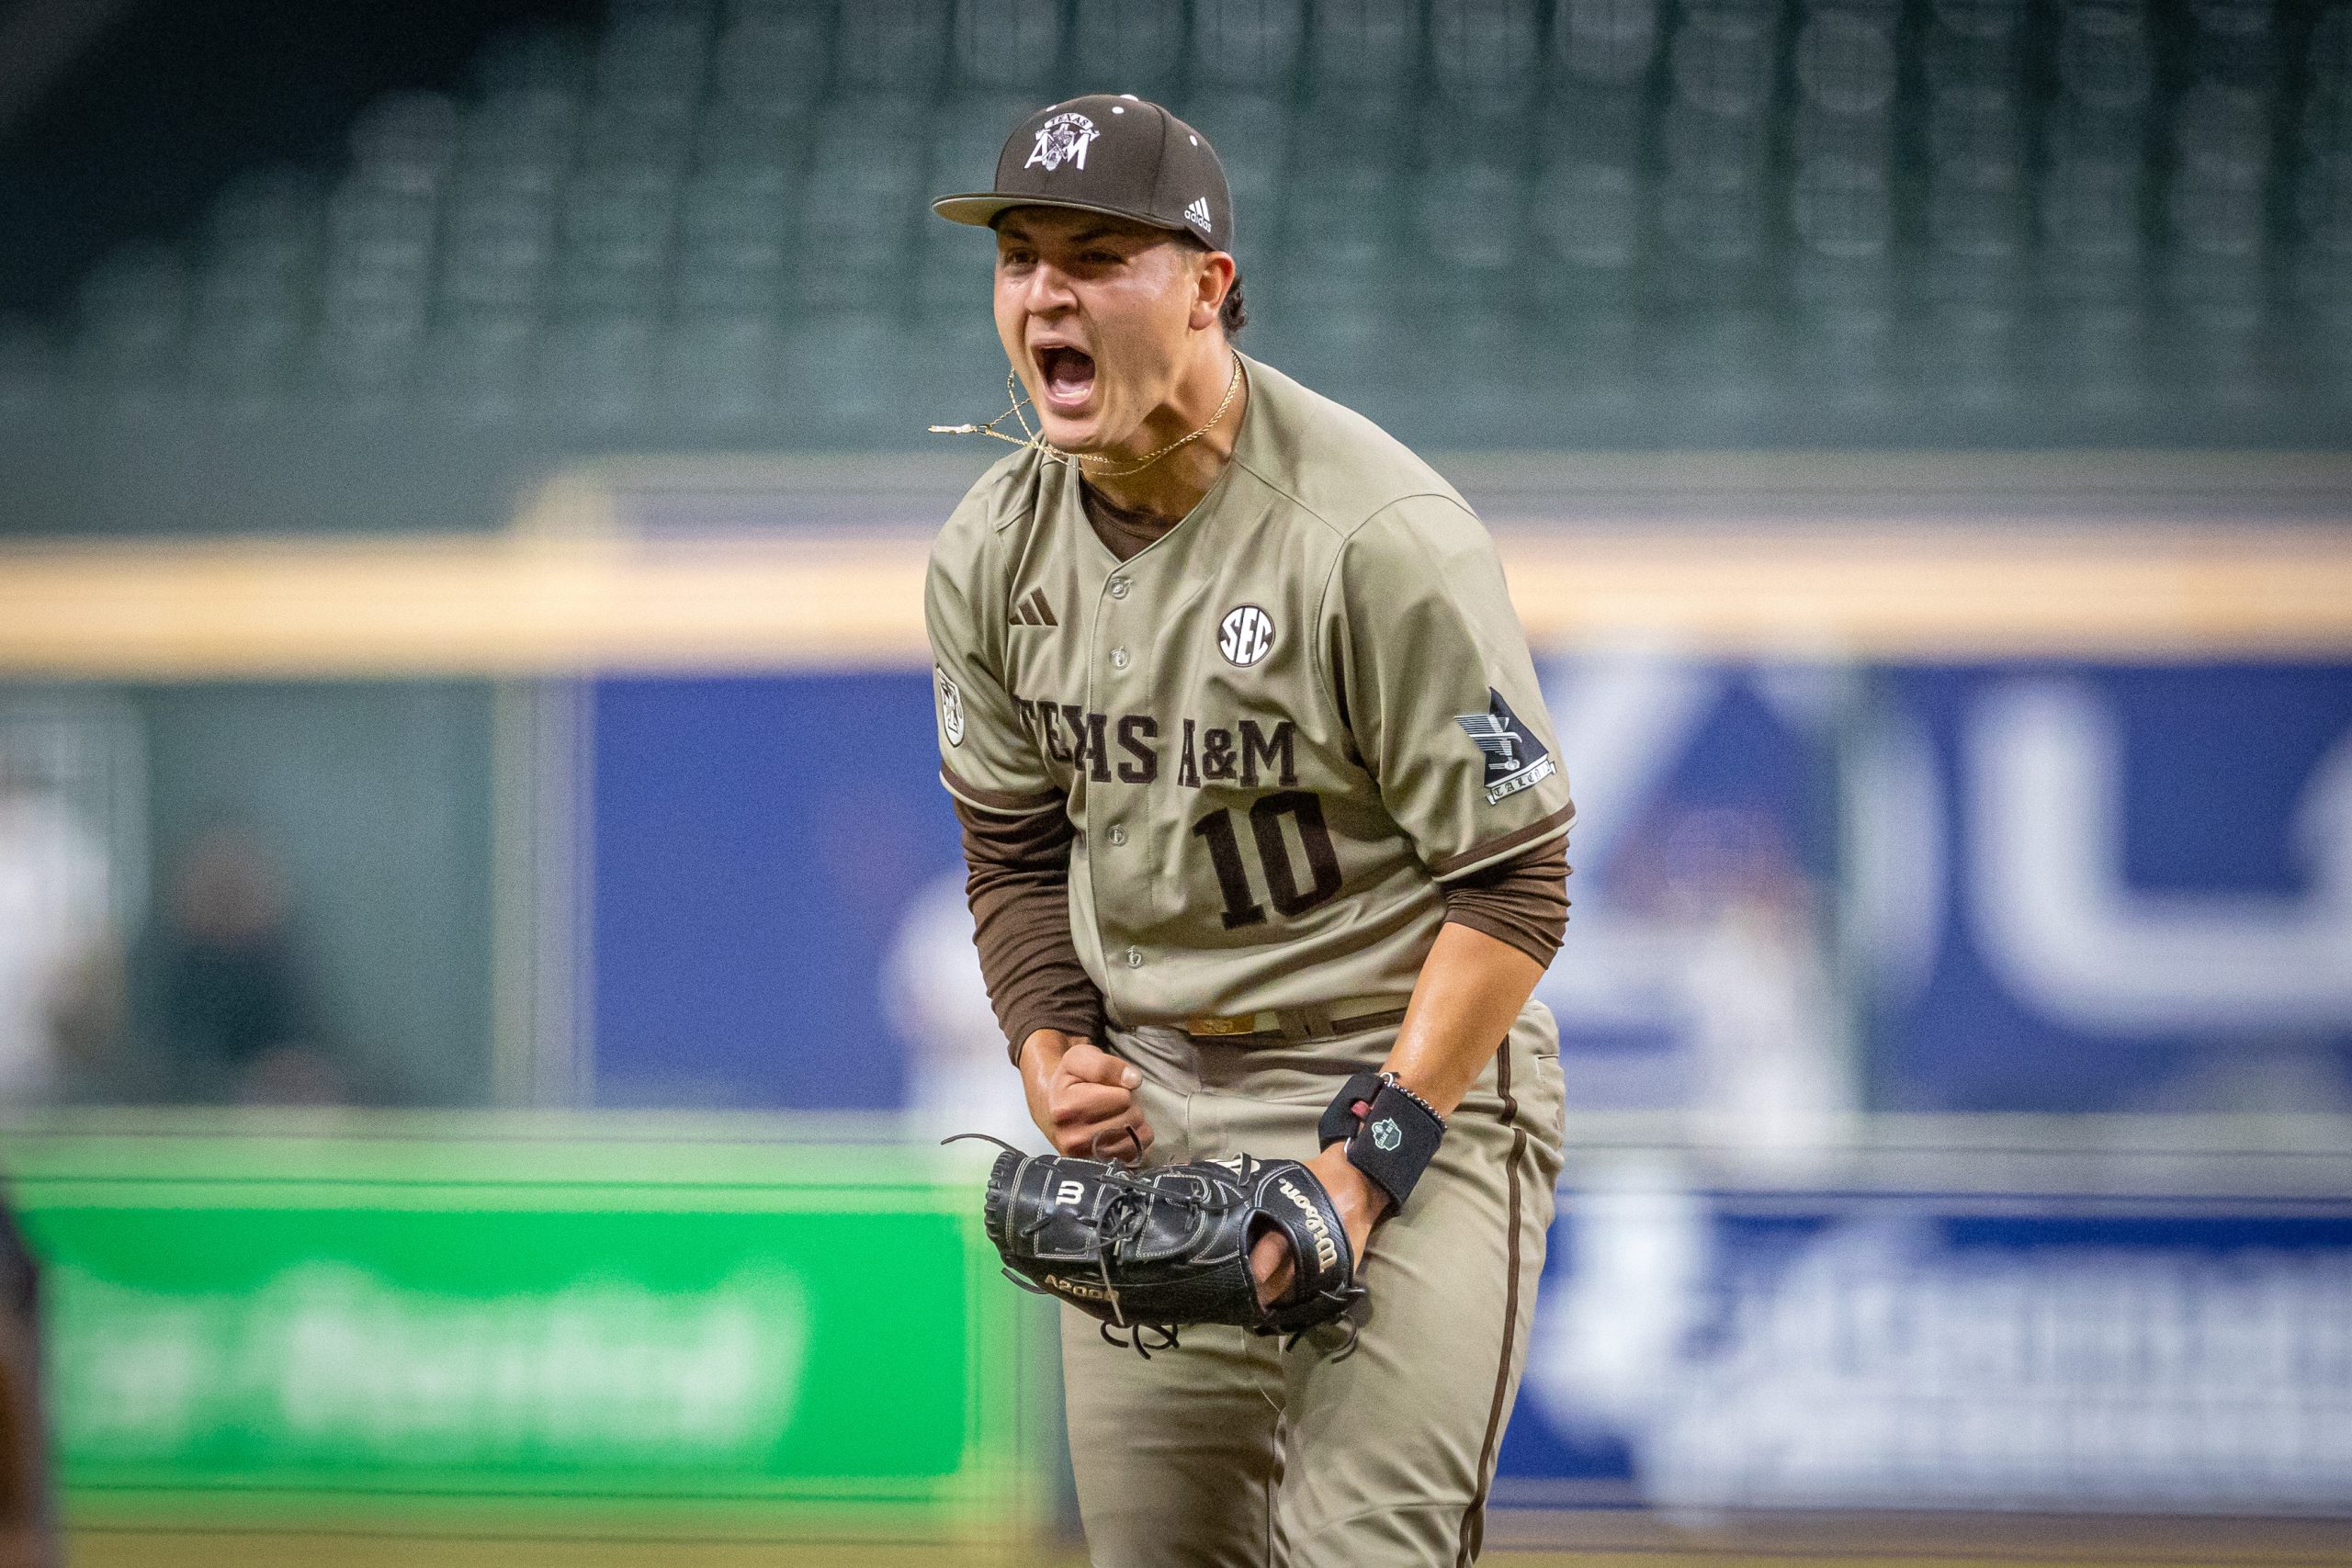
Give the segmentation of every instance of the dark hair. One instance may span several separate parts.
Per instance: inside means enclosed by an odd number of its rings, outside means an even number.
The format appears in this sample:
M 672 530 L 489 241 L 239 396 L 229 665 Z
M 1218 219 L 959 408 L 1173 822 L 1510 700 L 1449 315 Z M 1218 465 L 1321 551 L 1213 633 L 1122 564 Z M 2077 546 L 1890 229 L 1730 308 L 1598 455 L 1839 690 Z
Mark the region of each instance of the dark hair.
M 1248 317 L 1242 291 L 1242 280 L 1238 269 L 1221 305 L 1219 320 L 1227 336 L 1230 338 L 1238 335 L 1247 324 Z

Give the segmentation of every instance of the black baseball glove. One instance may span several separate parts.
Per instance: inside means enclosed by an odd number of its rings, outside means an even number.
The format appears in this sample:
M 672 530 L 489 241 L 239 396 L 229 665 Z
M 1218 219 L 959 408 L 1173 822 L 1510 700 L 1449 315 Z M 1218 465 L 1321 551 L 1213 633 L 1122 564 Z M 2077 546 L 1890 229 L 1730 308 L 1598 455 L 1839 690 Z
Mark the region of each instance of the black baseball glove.
M 1175 1346 L 1178 1329 L 1193 1324 L 1233 1325 L 1264 1336 L 1296 1335 L 1340 1316 L 1363 1292 L 1353 1281 L 1355 1259 L 1340 1216 L 1323 1185 L 1305 1165 L 1290 1159 L 1204 1161 L 1151 1168 L 1056 1155 L 1030 1156 L 1008 1145 L 996 1161 L 986 1190 L 985 1225 L 1015 1283 L 1069 1303 L 1100 1319 L 1104 1338 L 1143 1352 Z M 1272 1307 L 1261 1307 L 1250 1259 L 1252 1245 L 1272 1229 L 1286 1235 L 1295 1254 L 1295 1283 Z

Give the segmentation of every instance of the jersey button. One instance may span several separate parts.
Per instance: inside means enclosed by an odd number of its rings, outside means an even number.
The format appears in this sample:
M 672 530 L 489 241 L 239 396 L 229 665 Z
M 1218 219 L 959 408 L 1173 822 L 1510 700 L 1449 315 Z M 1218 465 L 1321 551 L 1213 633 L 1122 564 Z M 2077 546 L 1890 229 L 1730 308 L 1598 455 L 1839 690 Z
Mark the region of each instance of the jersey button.
M 1131 968 L 1139 968 L 1143 963 L 1143 953 L 1138 947 L 1131 946 L 1126 949 L 1125 956 L 1127 966 Z
M 1127 836 L 1124 826 L 1114 825 L 1109 829 L 1107 835 L 1108 840 L 1113 846 L 1122 846 L 1125 843 Z
M 1129 654 L 1123 646 L 1113 649 L 1110 655 L 1110 661 L 1114 669 L 1125 670 L 1129 664 Z
M 1123 600 L 1128 595 L 1129 584 L 1125 579 L 1114 579 L 1110 582 L 1108 590 L 1110 596 L 1115 600 Z

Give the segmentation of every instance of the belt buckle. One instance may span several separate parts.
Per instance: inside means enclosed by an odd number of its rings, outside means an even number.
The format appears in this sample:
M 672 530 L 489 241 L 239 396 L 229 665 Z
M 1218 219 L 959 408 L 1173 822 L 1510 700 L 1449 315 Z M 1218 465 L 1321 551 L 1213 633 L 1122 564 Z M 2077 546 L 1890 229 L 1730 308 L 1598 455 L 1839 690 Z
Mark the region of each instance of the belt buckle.
M 1185 1032 L 1195 1036 L 1222 1037 L 1243 1035 L 1257 1032 L 1255 1014 L 1250 1015 L 1203 1016 L 1187 1019 L 1183 1025 Z

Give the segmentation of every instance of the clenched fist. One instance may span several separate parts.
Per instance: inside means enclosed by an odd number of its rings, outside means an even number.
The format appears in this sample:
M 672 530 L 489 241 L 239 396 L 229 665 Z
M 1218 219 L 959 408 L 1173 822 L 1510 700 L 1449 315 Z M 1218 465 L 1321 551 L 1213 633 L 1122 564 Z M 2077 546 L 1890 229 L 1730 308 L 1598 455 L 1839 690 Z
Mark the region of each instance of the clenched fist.
M 1154 1135 L 1134 1096 L 1142 1077 L 1136 1068 L 1086 1040 L 1053 1030 L 1040 1030 L 1031 1032 L 1020 1054 L 1020 1069 L 1032 1119 L 1058 1153 L 1078 1157 L 1138 1159 L 1151 1144 Z

